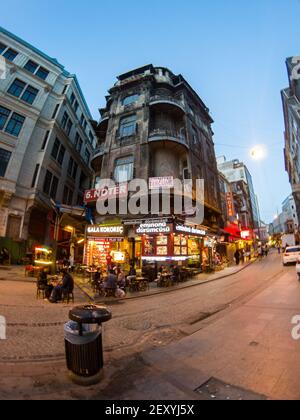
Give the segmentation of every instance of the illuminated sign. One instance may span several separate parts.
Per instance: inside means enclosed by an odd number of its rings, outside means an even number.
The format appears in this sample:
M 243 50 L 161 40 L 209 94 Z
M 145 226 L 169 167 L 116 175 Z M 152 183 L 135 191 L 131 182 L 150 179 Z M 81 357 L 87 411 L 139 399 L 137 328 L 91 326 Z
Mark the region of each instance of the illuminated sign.
M 175 228 L 176 232 L 183 233 L 196 236 L 206 236 L 207 232 L 205 230 L 201 229 L 194 228 L 189 226 L 180 225 L 176 225 Z
M 174 178 L 172 177 L 158 177 L 154 178 L 150 178 L 149 181 L 149 189 L 151 190 L 155 190 L 163 188 L 170 188 L 168 189 L 174 188 Z
M 234 217 L 235 215 L 235 210 L 234 206 L 233 197 L 232 193 L 226 193 L 226 201 L 227 207 L 228 217 Z
M 98 225 L 94 225 L 92 226 L 88 226 L 87 229 L 87 233 L 89 236 L 96 237 L 102 237 L 119 236 L 123 236 L 124 232 L 124 227 L 119 225 L 120 226 L 108 226 Z
M 142 224 L 136 229 L 136 233 L 141 235 L 146 234 L 162 234 L 171 233 L 171 226 L 169 225 L 165 222 L 157 223 L 152 223 L 151 222 Z
M 249 239 L 250 237 L 250 231 L 248 230 L 244 230 L 246 231 L 242 231 L 241 234 L 241 238 L 245 240 Z
M 96 202 L 99 200 L 104 201 L 119 198 L 123 198 L 128 196 L 128 184 L 122 184 L 117 186 L 111 187 L 107 187 L 102 189 L 98 189 L 88 190 L 85 192 L 84 201 L 85 203 Z

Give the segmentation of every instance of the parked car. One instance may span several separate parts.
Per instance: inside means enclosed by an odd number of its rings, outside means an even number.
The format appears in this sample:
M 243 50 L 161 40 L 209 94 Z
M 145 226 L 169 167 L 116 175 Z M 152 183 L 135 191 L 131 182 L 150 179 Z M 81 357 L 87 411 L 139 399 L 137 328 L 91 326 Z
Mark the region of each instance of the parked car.
M 286 266 L 289 264 L 296 264 L 300 258 L 300 246 L 296 246 L 292 247 L 287 247 L 283 255 L 283 265 Z

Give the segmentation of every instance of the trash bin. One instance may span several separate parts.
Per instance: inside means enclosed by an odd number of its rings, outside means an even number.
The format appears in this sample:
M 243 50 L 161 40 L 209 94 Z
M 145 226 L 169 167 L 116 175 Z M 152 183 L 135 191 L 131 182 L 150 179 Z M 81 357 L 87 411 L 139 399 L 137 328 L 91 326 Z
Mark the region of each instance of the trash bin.
M 101 378 L 101 373 L 104 365 L 103 358 L 102 329 L 102 324 L 112 319 L 112 315 L 105 306 L 86 305 L 76 307 L 70 311 L 69 315 L 70 321 L 64 325 L 66 358 L 67 366 L 72 381 L 81 385 L 90 385 L 98 383 Z

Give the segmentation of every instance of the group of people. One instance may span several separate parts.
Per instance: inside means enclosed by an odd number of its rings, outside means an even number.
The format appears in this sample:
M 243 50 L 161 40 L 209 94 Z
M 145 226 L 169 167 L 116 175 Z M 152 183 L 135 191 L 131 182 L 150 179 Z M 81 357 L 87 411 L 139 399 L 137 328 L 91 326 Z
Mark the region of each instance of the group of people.
M 268 245 L 261 245 L 263 246 L 259 246 L 257 251 L 258 253 L 258 257 L 260 258 L 267 257 L 269 253 L 269 249 Z
M 241 262 L 242 264 L 250 260 L 251 258 L 251 252 L 252 251 L 243 249 L 241 250 L 237 250 L 234 255 L 235 261 L 236 261 L 236 265 L 240 265 Z
M 108 269 L 108 275 L 104 282 L 102 280 L 101 271 L 102 270 L 98 269 L 94 276 L 93 280 L 95 285 L 97 289 L 106 291 L 108 290 L 112 291 L 120 297 L 124 297 L 125 291 L 127 286 L 130 286 L 131 282 L 136 279 L 137 273 L 135 268 L 132 264 L 129 274 L 127 277 L 123 269 L 118 266 Z
M 62 279 L 55 287 L 53 284 L 49 283 L 47 273 L 45 269 L 40 273 L 37 284 L 38 288 L 45 291 L 45 297 L 52 303 L 56 303 L 62 300 L 63 296 L 66 294 L 73 293 L 74 289 L 74 280 L 72 276 L 66 268 L 62 272 Z

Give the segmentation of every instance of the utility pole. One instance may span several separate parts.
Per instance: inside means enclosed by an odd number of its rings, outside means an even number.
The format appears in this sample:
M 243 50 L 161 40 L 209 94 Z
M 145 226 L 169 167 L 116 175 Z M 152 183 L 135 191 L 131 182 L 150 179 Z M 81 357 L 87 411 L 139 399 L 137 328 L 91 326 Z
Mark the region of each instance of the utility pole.
M 55 245 L 54 250 L 54 256 L 55 260 L 54 262 L 55 268 L 55 272 L 56 272 L 57 252 L 58 248 L 59 232 L 60 227 L 64 214 L 61 213 L 60 209 L 60 205 L 53 200 L 51 198 L 50 202 L 51 201 L 52 208 L 55 213 L 56 217 L 55 218 L 54 237 L 54 241 Z

